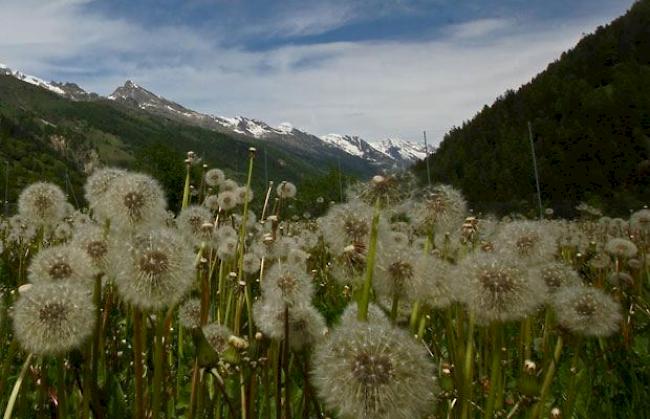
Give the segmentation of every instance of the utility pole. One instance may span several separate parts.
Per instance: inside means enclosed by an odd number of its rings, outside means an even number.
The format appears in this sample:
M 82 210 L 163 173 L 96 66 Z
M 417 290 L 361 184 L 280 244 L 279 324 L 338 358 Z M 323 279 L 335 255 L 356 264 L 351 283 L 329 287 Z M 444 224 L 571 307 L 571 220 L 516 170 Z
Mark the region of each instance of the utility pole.
M 5 180 L 4 201 L 4 210 L 5 216 L 9 216 L 9 207 L 8 196 L 9 174 L 9 163 L 6 159 L 5 164 Z
M 534 144 L 532 130 L 532 125 L 530 121 L 528 121 L 528 130 L 529 138 L 531 149 L 533 164 L 536 186 L 538 200 L 539 212 L 539 216 L 540 220 L 543 219 L 543 213 L 541 197 L 541 192 L 538 172 L 535 149 Z
M 425 150 L 425 159 L 427 174 L 428 185 L 431 186 L 431 179 L 429 161 L 428 143 L 427 142 L 426 130 L 424 131 L 423 131 Z
M 268 184 L 269 180 L 268 179 L 268 170 L 267 151 L 267 147 L 264 147 L 264 166 L 265 180 L 265 184 L 269 185 Z

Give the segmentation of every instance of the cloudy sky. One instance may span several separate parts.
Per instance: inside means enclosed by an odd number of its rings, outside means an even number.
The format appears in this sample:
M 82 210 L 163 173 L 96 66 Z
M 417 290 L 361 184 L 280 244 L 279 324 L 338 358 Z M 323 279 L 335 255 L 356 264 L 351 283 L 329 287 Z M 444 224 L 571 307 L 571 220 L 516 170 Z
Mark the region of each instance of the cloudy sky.
M 333 132 L 359 135 L 371 141 L 392 136 L 419 140 L 426 129 L 431 142 L 438 143 L 449 128 L 471 118 L 484 104 L 488 104 L 505 91 L 529 80 L 583 36 L 625 12 L 634 0 L 151 0 L 0 0 L 0 63 L 47 80 L 74 81 L 87 90 L 107 95 L 128 78 L 156 93 L 203 112 L 227 116 L 243 115 L 260 119 L 274 125 L 287 121 L 297 127 L 319 135 Z

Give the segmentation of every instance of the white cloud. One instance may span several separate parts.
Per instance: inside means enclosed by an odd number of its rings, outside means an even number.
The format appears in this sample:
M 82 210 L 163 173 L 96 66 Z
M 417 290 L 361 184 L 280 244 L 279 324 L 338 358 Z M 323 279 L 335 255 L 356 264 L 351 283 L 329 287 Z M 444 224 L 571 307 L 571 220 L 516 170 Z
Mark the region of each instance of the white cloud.
M 419 139 L 426 128 L 431 142 L 438 142 L 450 127 L 472 117 L 484 104 L 492 102 L 498 95 L 527 81 L 578 40 L 582 32 L 590 32 L 599 24 L 606 23 L 610 16 L 573 21 L 552 27 L 532 27 L 502 19 L 479 20 L 449 27 L 438 40 L 337 43 L 282 47 L 267 51 L 246 51 L 233 47 L 224 47 L 223 39 L 208 40 L 188 27 L 162 27 L 146 29 L 133 23 L 86 12 L 82 0 L 61 1 L 48 9 L 37 6 L 44 3 L 35 0 L 26 0 L 5 5 L 0 16 L 0 62 L 44 78 L 58 77 L 77 82 L 88 89 L 107 94 L 128 78 L 159 94 L 201 111 L 229 115 L 247 115 L 275 124 L 290 120 L 294 126 L 319 134 L 334 132 L 357 134 L 369 139 L 391 136 Z M 332 26 L 346 19 L 345 13 L 315 22 L 304 21 L 284 29 L 299 34 L 322 30 L 328 20 Z

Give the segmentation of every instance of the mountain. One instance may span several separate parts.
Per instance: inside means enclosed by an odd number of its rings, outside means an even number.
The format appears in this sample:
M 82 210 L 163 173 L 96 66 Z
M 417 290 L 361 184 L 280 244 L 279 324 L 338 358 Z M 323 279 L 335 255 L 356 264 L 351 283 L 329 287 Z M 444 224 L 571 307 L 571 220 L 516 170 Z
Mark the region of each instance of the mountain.
M 87 92 L 74 83 L 66 83 L 48 82 L 37 77 L 25 74 L 20 71 L 15 71 L 0 62 L 0 75 L 11 76 L 30 84 L 43 88 L 66 98 L 77 101 L 86 100 L 95 100 L 99 99 L 99 95 Z
M 245 180 L 249 148 L 254 146 L 258 151 L 253 170 L 253 180 L 256 191 L 265 190 L 268 181 L 288 180 L 297 183 L 299 188 L 304 183 L 319 184 L 318 179 L 332 175 L 332 170 L 339 168 L 346 176 L 366 178 L 376 173 L 378 167 L 366 161 L 330 147 L 320 154 L 246 135 L 208 129 L 115 100 L 99 97 L 93 100 L 74 100 L 58 90 L 46 87 L 56 85 L 27 77 L 16 77 L 16 72 L 4 68 L 0 78 L 0 163 L 0 172 L 12 179 L 7 190 L 9 203 L 15 203 L 19 192 L 26 184 L 38 180 L 47 180 L 59 183 L 77 203 L 83 201 L 82 185 L 86 174 L 99 165 L 116 165 L 149 173 L 160 179 L 172 203 L 179 202 L 185 171 L 183 161 L 188 150 L 192 150 L 210 167 L 221 167 L 228 176 L 241 182 Z M 311 197 L 303 194 L 300 198 L 306 202 L 315 202 L 317 196 Z M 200 177 L 201 164 L 195 167 L 195 180 Z
M 262 121 L 241 116 L 233 117 L 225 117 L 201 113 L 190 109 L 156 94 L 128 79 L 123 86 L 119 86 L 107 99 L 130 107 L 137 108 L 161 117 L 238 137 L 250 137 L 272 143 L 291 152 L 296 152 L 304 158 L 319 158 L 324 161 L 335 160 L 338 165 L 351 166 L 355 163 L 360 167 L 352 171 L 369 173 L 388 168 L 405 167 L 424 157 L 424 153 L 420 151 L 422 147 L 415 143 L 402 140 L 390 147 L 385 147 L 381 141 L 377 147 L 355 136 L 343 136 L 332 134 L 320 138 L 304 131 L 295 128 L 287 121 L 274 128 Z M 20 80 L 42 88 L 73 101 L 96 101 L 105 99 L 95 93 L 89 93 L 74 83 L 47 82 L 43 79 L 10 69 L 5 64 L 0 64 L 0 74 L 14 77 Z
M 490 106 L 486 106 L 472 119 L 448 132 L 429 162 L 432 179 L 436 182 L 450 183 L 462 189 L 474 209 L 504 213 L 522 211 L 536 212 L 536 190 L 528 128 L 530 124 L 537 161 L 543 205 L 554 209 L 556 214 L 575 216 L 575 207 L 581 200 L 610 213 L 624 215 L 650 202 L 650 1 L 642 0 L 635 3 L 625 15 L 581 39 L 577 45 L 516 91 L 508 91 Z M 422 161 L 415 169 L 422 179 L 426 179 L 426 167 Z
M 396 138 L 388 138 L 377 143 L 373 146 L 381 152 L 389 156 L 397 161 L 414 162 L 424 159 L 427 155 L 427 151 L 423 144 L 416 143 L 407 140 Z
M 330 154 L 342 151 L 351 156 L 357 157 L 367 161 L 380 168 L 387 168 L 395 166 L 406 166 L 424 157 L 423 147 L 415 143 L 404 140 L 399 140 L 390 145 L 390 152 L 379 149 L 361 138 L 355 136 L 331 134 L 319 137 L 293 127 L 290 123 L 286 122 L 277 127 L 273 127 L 262 121 L 241 116 L 233 117 L 228 117 L 205 114 L 194 111 L 174 102 L 157 95 L 129 80 L 124 85 L 117 88 L 108 98 L 112 100 L 119 101 L 159 115 L 163 115 L 173 119 L 226 133 L 248 136 L 269 141 L 284 147 L 294 147 L 300 149 L 304 152 L 315 154 Z

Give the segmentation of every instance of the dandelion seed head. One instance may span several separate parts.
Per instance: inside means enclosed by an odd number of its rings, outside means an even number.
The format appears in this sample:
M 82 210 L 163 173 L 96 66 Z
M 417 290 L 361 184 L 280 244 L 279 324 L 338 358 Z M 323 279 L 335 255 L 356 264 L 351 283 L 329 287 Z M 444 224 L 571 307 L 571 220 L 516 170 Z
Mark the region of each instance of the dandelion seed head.
M 15 336 L 26 351 L 41 355 L 59 355 L 79 347 L 92 333 L 95 322 L 94 312 L 95 308 L 92 303 L 90 294 L 71 283 L 65 281 L 57 283 L 48 283 L 36 284 L 27 292 L 21 295 L 15 305 L 13 315 Z
M 220 188 L 220 192 L 234 192 L 239 186 L 237 182 L 231 179 L 226 179 L 221 183 Z
M 546 293 L 546 288 L 539 278 L 530 275 L 524 267 L 511 259 L 501 256 L 489 254 L 477 254 L 464 259 L 455 272 L 459 286 L 454 288 L 458 299 L 464 302 L 469 310 L 475 313 L 477 322 L 483 324 L 498 321 L 502 322 L 522 319 L 533 312 L 545 301 Z
M 57 224 L 67 214 L 66 198 L 64 193 L 57 185 L 46 182 L 36 182 L 26 187 L 21 193 L 18 199 L 18 212 L 25 221 L 36 224 L 38 226 L 51 227 Z
M 612 238 L 606 243 L 605 247 L 605 251 L 614 257 L 625 258 L 631 258 L 635 256 L 638 251 L 637 247 L 634 243 L 629 240 L 621 238 Z
M 104 198 L 95 205 L 95 214 L 101 221 L 110 219 L 111 227 L 117 230 L 126 231 L 136 228 L 144 228 L 161 225 L 166 218 L 166 203 L 162 189 L 156 180 L 147 175 L 136 173 L 129 173 L 115 179 L 106 193 Z
M 557 316 L 558 322 L 564 327 L 570 331 L 581 335 L 597 337 L 606 337 L 616 332 L 622 319 L 619 304 L 610 296 L 601 290 L 595 288 L 580 286 L 566 288 L 557 293 L 553 303 Z
M 212 214 L 207 208 L 196 205 L 191 205 L 181 210 L 176 220 L 176 224 L 180 233 L 185 237 L 187 241 L 195 246 L 199 246 L 202 242 L 209 243 L 214 239 L 214 230 L 212 222 Z
M 234 237 L 228 237 L 223 240 L 220 240 L 217 250 L 217 254 L 220 259 L 225 260 L 229 260 L 235 257 L 237 251 L 238 243 L 237 239 Z
M 453 231 L 461 226 L 467 212 L 467 205 L 465 199 L 459 191 L 448 185 L 438 185 L 423 191 L 423 199 L 414 205 L 413 212 L 413 217 L 416 225 L 422 231 L 428 233 L 432 231 L 443 233 Z
M 437 388 L 434 366 L 429 360 L 425 349 L 404 332 L 389 325 L 353 322 L 343 323 L 332 331 L 327 339 L 317 346 L 314 352 L 312 378 L 318 394 L 327 407 L 345 418 L 412 418 L 421 417 L 433 407 L 434 392 Z
M 307 346 L 310 346 L 322 338 L 326 327 L 325 321 L 323 317 L 312 305 L 307 302 L 302 302 L 288 307 L 289 321 L 289 346 L 294 350 L 299 350 Z M 285 338 L 285 305 L 277 300 L 263 298 L 254 304 L 253 309 L 253 317 L 258 328 L 267 336 L 272 339 L 281 340 Z
M 219 354 L 223 354 L 229 347 L 229 339 L 233 332 L 227 327 L 223 325 L 219 324 L 215 322 L 207 325 L 203 326 L 202 331 L 207 341 L 214 350 Z
M 578 285 L 579 285 L 583 282 L 577 272 L 572 268 L 563 263 L 555 262 L 547 262 L 549 263 L 534 267 L 531 272 L 531 275 L 538 277 L 546 286 L 550 298 L 552 298 L 552 294 L 563 288 Z
M 434 308 L 444 308 L 450 305 L 455 299 L 454 286 L 454 282 L 452 265 L 445 261 L 437 257 L 425 254 L 417 257 L 414 266 L 413 285 L 407 289 L 408 300 L 413 301 L 419 301 L 422 303 Z
M 247 202 L 251 202 L 253 200 L 254 194 L 253 190 L 251 188 L 244 186 L 240 186 L 242 187 L 239 187 L 234 191 L 237 199 L 238 204 L 243 204 Z
M 102 168 L 96 170 L 88 177 L 84 186 L 85 196 L 90 208 L 93 209 L 104 199 L 105 195 L 115 180 L 127 174 L 128 172 L 122 169 L 114 168 Z
M 71 244 L 84 251 L 90 258 L 94 267 L 100 271 L 105 271 L 108 260 L 109 241 L 105 235 L 103 229 L 96 225 L 92 224 L 86 224 L 75 232 L 73 239 Z
M 644 208 L 632 214 L 630 218 L 630 224 L 633 231 L 638 231 L 646 233 L 650 232 L 650 210 Z
M 514 258 L 518 258 L 527 263 L 540 263 L 552 259 L 557 247 L 557 239 L 559 232 L 554 228 L 554 224 L 547 222 L 521 221 L 517 221 L 504 225 L 497 235 L 495 240 L 497 244 L 497 251 Z
M 219 206 L 222 210 L 226 211 L 230 211 L 238 205 L 238 199 L 236 191 L 227 191 L 227 190 L 219 193 L 217 200 Z
M 197 298 L 191 298 L 187 300 L 180 306 L 178 315 L 179 317 L 179 322 L 184 328 L 189 329 L 195 329 L 200 327 L 201 307 L 201 301 Z
M 225 175 L 223 171 L 217 168 L 209 169 L 205 174 L 205 181 L 207 185 L 212 187 L 216 187 L 222 184 L 226 179 Z
M 218 195 L 209 195 L 204 199 L 203 203 L 203 207 L 204 206 L 211 211 L 215 212 L 219 210 L 220 208 L 219 199 Z
M 300 266 L 287 263 L 279 263 L 272 266 L 268 271 L 262 283 L 262 295 L 269 300 L 276 299 L 290 305 L 296 304 L 302 302 L 310 302 L 314 292 L 313 284 L 310 278 Z
M 277 195 L 282 199 L 290 199 L 295 197 L 297 192 L 296 186 L 292 182 L 282 181 L 278 186 L 276 190 Z
M 37 284 L 49 282 L 69 281 L 83 287 L 88 287 L 92 285 L 93 277 L 96 273 L 92 260 L 84 251 L 76 246 L 67 244 L 63 244 L 43 249 L 33 257 L 28 269 L 28 277 L 31 282 Z
M 244 255 L 243 260 L 243 269 L 245 273 L 249 274 L 253 274 L 257 273 L 260 269 L 261 263 L 261 259 L 254 253 L 249 252 Z
M 146 233 L 139 233 L 127 247 L 121 242 L 111 243 L 109 270 L 114 277 L 115 283 L 120 294 L 125 301 L 142 310 L 158 310 L 173 305 L 182 299 L 191 288 L 195 278 L 194 254 L 177 232 L 166 228 L 159 228 Z

